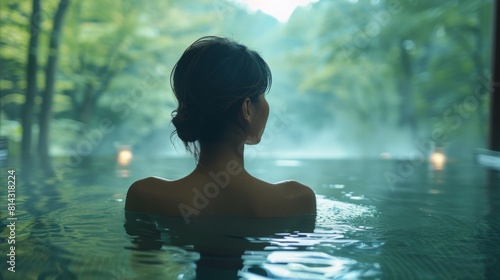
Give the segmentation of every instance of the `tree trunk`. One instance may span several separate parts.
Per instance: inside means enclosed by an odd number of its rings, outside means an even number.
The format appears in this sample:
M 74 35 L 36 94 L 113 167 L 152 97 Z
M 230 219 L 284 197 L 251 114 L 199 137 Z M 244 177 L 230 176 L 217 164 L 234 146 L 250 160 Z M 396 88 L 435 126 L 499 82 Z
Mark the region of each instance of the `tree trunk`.
M 30 161 L 32 154 L 31 147 L 34 104 L 35 97 L 37 93 L 37 79 L 36 81 L 37 67 L 38 49 L 41 18 L 41 9 L 40 0 L 33 0 L 32 5 L 32 13 L 30 21 L 30 36 L 28 52 L 26 75 L 27 85 L 24 104 L 22 110 L 22 143 L 21 147 L 22 155 L 22 159 L 24 163 Z
M 477 76 L 475 80 L 476 84 L 479 79 L 487 80 L 490 78 L 486 76 L 485 70 L 484 55 L 485 51 L 484 44 L 484 35 L 483 31 L 481 27 L 486 25 L 487 14 L 491 12 L 488 10 L 487 5 L 483 5 L 476 14 L 477 18 L 478 24 L 472 28 L 472 33 L 474 38 L 475 44 L 474 49 L 472 53 L 472 58 L 474 62 L 475 67 Z M 487 127 L 488 119 L 487 111 L 479 108 L 478 113 L 478 122 L 477 126 L 479 135 L 488 135 Z M 480 100 L 480 108 L 481 106 L 482 100 Z
M 93 102 L 93 98 L 94 88 L 92 81 L 87 81 L 85 85 L 84 93 L 83 91 L 84 97 L 82 103 L 80 107 L 81 108 L 79 112 L 77 112 L 78 116 L 78 121 L 79 121 L 84 124 L 84 127 L 89 127 L 90 123 L 91 112 L 92 112 L 94 106 Z
M 398 90 L 400 98 L 400 114 L 399 125 L 403 127 L 408 125 L 414 137 L 417 131 L 417 123 L 415 110 L 415 106 L 413 102 L 412 93 L 411 81 L 412 77 L 412 64 L 410 54 L 405 46 L 404 38 L 399 42 L 400 54 L 400 61 L 402 70 L 401 75 L 397 82 L 398 84 Z
M 62 31 L 64 17 L 70 2 L 70 0 L 60 0 L 54 19 L 52 31 L 50 37 L 49 50 L 49 54 L 46 69 L 46 76 L 45 89 L 43 93 L 43 96 L 40 119 L 40 131 L 38 145 L 40 155 L 43 162 L 48 162 L 49 156 L 49 141 L 50 131 L 49 131 L 52 112 L 52 106 L 55 84 L 55 79 L 60 40 Z

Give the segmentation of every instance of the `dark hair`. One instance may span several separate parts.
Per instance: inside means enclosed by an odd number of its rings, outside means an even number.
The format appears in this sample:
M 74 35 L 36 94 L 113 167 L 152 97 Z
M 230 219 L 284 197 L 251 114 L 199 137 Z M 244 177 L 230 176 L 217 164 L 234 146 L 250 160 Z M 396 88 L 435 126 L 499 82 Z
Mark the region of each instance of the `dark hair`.
M 176 133 L 185 145 L 186 149 L 197 156 L 198 152 L 195 142 L 200 141 L 210 142 L 217 141 L 224 135 L 228 122 L 235 121 L 237 111 L 245 98 L 249 98 L 256 104 L 259 95 L 265 93 L 270 89 L 272 81 L 272 75 L 269 67 L 259 54 L 243 45 L 228 39 L 208 35 L 197 40 L 190 46 L 186 50 L 173 68 L 170 79 L 171 86 L 178 101 L 178 108 L 172 112 L 172 120 L 175 130 L 171 136 Z

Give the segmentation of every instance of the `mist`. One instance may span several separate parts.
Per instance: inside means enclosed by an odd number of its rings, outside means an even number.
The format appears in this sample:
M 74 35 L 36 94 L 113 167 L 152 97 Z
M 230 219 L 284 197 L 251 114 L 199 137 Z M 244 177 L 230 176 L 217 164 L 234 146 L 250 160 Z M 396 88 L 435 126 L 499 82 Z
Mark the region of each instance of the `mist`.
M 245 148 L 247 157 L 300 158 L 404 158 L 418 150 L 418 143 L 429 141 L 452 157 L 471 157 L 473 151 L 486 145 L 488 107 L 488 90 L 491 32 L 491 2 L 483 0 L 468 4 L 403 1 L 319 1 L 296 7 L 290 16 L 278 19 L 240 1 L 199 0 L 179 1 L 149 1 L 143 4 L 127 1 L 112 3 L 113 8 L 103 12 L 98 2 L 75 3 L 67 10 L 68 16 L 63 30 L 50 124 L 50 142 L 48 154 L 52 156 L 65 156 L 76 153 L 81 155 L 114 156 L 120 147 L 128 146 L 137 157 L 189 156 L 176 136 L 172 137 L 171 112 L 177 107 L 169 83 L 170 70 L 187 46 L 200 37 L 210 35 L 229 37 L 261 53 L 273 72 L 273 85 L 267 96 L 271 110 L 270 116 L 261 144 Z M 26 38 L 2 38 L 2 89 L 1 133 L 14 147 L 21 144 L 24 69 L 26 61 L 16 53 L 28 50 Z M 33 140 L 40 135 L 38 120 L 43 114 L 38 96 L 34 105 Z M 3 4 L 3 8 L 18 12 L 27 7 Z M 43 12 L 48 16 L 54 13 L 55 5 L 48 5 Z M 41 57 L 47 54 L 48 48 L 42 44 L 39 50 Z M 49 28 L 40 33 L 42 41 L 48 38 Z M 5 24 L 5 28 L 14 32 L 18 27 Z M 14 149 L 14 155 L 20 154 L 20 149 Z M 464 23 L 456 18 L 468 18 Z

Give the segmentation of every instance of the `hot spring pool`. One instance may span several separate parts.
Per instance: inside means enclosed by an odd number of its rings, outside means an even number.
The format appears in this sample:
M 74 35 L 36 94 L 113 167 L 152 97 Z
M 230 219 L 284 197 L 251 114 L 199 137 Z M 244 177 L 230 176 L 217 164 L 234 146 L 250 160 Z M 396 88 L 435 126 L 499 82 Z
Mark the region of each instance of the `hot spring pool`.
M 7 271 L 8 235 L 6 187 L 2 191 L 1 268 L 2 279 L 190 279 L 253 279 L 500 279 L 500 177 L 498 173 L 475 166 L 472 162 L 448 162 L 443 170 L 434 170 L 426 163 L 416 164 L 414 171 L 402 161 L 390 160 L 254 160 L 247 163 L 247 169 L 257 177 L 270 181 L 296 179 L 312 187 L 318 195 L 318 215 L 314 218 L 306 217 L 284 220 L 262 219 L 221 219 L 201 221 L 194 230 L 190 230 L 174 219 L 130 216 L 125 220 L 124 201 L 128 186 L 138 178 L 155 175 L 172 179 L 184 176 L 193 166 L 193 159 L 173 159 L 135 160 L 129 169 L 118 169 L 114 159 L 93 158 L 64 174 L 60 180 L 17 170 L 16 209 L 16 256 L 15 273 Z M 235 257 L 202 256 L 196 249 L 202 247 L 214 253 L 230 251 Z M 5 167 L 2 171 L 2 185 L 6 186 L 7 172 Z M 397 184 L 389 184 L 386 177 L 397 178 Z

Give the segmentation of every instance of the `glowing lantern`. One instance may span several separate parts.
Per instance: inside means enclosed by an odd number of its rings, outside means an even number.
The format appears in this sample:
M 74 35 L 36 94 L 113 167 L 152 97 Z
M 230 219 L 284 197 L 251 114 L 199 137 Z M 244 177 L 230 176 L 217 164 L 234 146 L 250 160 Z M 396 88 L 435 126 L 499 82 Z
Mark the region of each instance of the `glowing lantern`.
M 126 146 L 122 146 L 124 147 L 120 147 L 118 151 L 117 162 L 120 166 L 128 166 L 130 163 L 133 157 L 133 155 L 130 149 L 130 147 Z
M 446 157 L 444 153 L 440 152 L 433 152 L 430 157 L 430 161 L 432 165 L 433 169 L 438 170 L 442 170 L 446 162 Z

